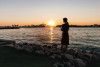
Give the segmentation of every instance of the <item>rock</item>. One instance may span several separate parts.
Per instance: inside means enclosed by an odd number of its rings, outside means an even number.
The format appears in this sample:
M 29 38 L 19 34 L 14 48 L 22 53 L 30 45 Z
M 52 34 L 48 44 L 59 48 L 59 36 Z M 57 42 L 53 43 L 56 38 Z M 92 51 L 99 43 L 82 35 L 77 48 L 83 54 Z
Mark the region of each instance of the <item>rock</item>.
M 82 57 L 83 62 L 87 65 L 85 66 L 88 67 L 90 65 L 91 59 L 90 61 L 92 54 L 88 53 L 84 53 L 86 54 Z
M 23 48 L 18 45 L 17 45 L 14 47 L 18 50 L 22 50 Z
M 71 67 L 71 63 L 70 62 L 66 62 L 64 65 L 64 67 Z
M 23 43 L 23 45 L 28 45 L 28 43 Z
M 95 55 L 100 57 L 100 52 L 94 52 L 96 53 L 92 53 Z
M 55 49 L 54 47 L 50 50 L 55 51 L 56 51 L 56 47 Z
M 24 48 L 18 47 L 17 46 L 17 50 L 22 50 Z
M 66 52 L 67 51 L 63 52 L 59 49 L 55 47 L 57 47 L 56 43 L 55 45 L 54 43 L 53 46 L 49 46 L 45 45 L 43 46 L 35 44 L 32 44 L 25 43 L 21 44 L 15 44 L 14 46 L 17 50 L 18 48 L 18 50 L 20 53 L 22 49 L 23 51 L 23 49 L 28 52 L 31 53 L 32 52 L 39 55 L 44 55 L 49 56 L 53 59 L 58 59 L 62 62 L 61 63 L 57 63 L 52 66 L 55 67 L 88 67 L 90 63 L 90 59 L 91 61 L 91 63 L 100 63 L 100 52 L 96 52 L 96 51 L 89 52 L 77 50 L 70 49 Z
M 73 56 L 69 54 L 64 54 L 64 58 L 68 60 L 74 60 Z
M 86 53 L 86 50 L 82 50 L 83 53 Z
M 48 46 L 48 49 L 51 49 L 52 47 L 53 46 Z
M 32 53 L 33 50 L 30 48 L 27 47 L 23 49 L 30 53 Z
M 53 44 L 52 47 L 57 48 L 58 45 L 57 44 Z
M 73 61 L 75 61 L 74 64 L 75 62 L 75 67 L 86 67 L 86 65 L 81 59 L 77 58 Z
M 47 45 L 42 46 L 45 47 L 47 47 Z
M 54 59 L 56 58 L 56 54 L 54 54 L 50 56 L 53 60 Z
M 56 58 L 60 60 L 61 60 L 61 55 L 56 55 Z
M 84 56 L 84 52 L 83 54 L 80 50 L 79 52 L 77 52 L 75 56 L 77 57 L 75 58 L 83 58 Z
M 45 55 L 49 56 L 50 54 L 50 52 L 49 51 L 45 51 Z
M 64 67 L 69 67 L 68 64 L 64 64 Z
M 69 60 L 69 61 L 72 67 L 74 64 L 74 60 Z
M 67 52 L 68 54 L 75 55 L 75 50 L 71 49 L 70 48 Z
M 100 63 L 100 57 L 97 55 L 93 55 L 91 58 L 91 62 L 99 63 L 98 62 Z
M 44 52 L 40 50 L 36 50 L 35 53 L 39 55 L 44 55 Z
M 64 64 L 58 64 L 58 66 L 56 67 L 64 67 Z
M 39 45 L 38 50 L 43 50 L 43 48 L 44 47 L 40 46 Z
M 85 53 L 84 56 L 90 59 L 92 55 L 93 54 L 87 53 Z
M 54 65 L 53 63 L 53 67 L 57 67 L 59 63 L 55 63 Z

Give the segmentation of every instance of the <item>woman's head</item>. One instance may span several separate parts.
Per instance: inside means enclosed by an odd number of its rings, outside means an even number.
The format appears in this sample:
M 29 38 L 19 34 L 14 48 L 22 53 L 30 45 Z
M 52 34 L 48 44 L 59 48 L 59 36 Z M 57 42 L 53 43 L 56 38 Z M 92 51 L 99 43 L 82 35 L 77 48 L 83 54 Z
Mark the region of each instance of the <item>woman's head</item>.
M 63 22 L 66 23 L 67 23 L 67 18 L 63 18 Z

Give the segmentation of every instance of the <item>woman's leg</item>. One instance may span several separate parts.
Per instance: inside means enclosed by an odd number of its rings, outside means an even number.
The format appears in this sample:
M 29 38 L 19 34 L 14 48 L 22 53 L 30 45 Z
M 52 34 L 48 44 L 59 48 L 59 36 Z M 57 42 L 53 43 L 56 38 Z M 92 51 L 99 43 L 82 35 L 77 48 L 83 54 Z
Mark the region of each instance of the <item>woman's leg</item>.
M 63 45 L 61 45 L 61 50 L 63 50 Z
M 67 52 L 68 46 L 68 45 L 66 45 L 65 49 Z

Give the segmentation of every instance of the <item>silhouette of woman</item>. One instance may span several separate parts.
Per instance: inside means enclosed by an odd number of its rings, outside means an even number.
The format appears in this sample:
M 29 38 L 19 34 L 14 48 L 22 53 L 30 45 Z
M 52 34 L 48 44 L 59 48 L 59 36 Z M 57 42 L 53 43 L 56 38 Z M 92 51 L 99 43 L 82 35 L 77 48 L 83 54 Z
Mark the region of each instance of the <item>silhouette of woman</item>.
M 61 29 L 62 33 L 61 46 L 61 50 L 67 51 L 67 50 L 69 43 L 69 33 L 68 35 L 69 27 L 69 23 L 67 22 L 67 18 L 63 18 L 63 20 L 64 24 L 62 24 L 62 28 Z

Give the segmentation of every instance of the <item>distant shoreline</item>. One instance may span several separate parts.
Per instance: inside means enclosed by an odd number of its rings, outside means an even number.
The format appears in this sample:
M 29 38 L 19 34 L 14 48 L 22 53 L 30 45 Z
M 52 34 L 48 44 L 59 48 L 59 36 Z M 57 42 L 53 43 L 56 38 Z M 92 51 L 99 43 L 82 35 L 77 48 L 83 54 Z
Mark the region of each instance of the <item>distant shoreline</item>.
M 69 26 L 69 27 L 76 27 L 77 28 L 77 27 L 79 28 L 79 27 L 82 27 L 82 28 L 100 28 L 100 27 L 89 27 L 89 26 L 86 27 L 86 26 Z M 45 27 L 38 27 L 38 26 L 37 27 L 20 27 L 20 28 L 45 28 Z M 61 27 L 61 26 L 56 26 L 56 27 Z M 48 28 L 46 27 L 46 28 Z
M 0 29 L 20 29 L 20 27 L 0 27 Z

